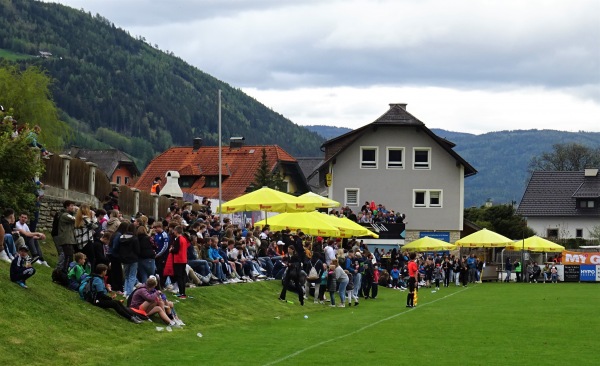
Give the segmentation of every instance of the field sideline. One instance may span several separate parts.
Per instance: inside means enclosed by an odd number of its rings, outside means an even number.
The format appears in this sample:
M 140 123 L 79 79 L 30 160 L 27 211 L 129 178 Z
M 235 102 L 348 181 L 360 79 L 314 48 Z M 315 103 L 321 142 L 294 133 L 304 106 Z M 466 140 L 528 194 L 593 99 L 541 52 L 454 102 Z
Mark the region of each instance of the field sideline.
M 597 284 L 577 283 L 544 284 L 488 283 L 472 285 L 466 288 L 452 286 L 434 293 L 425 287 L 420 290 L 418 308 L 405 308 L 406 293 L 382 288 L 377 300 L 362 300 L 359 307 L 335 308 L 312 304 L 312 297 L 303 308 L 290 292 L 287 298 L 295 304 L 278 302 L 280 282 L 274 281 L 195 288 L 187 290 L 194 298 L 177 303 L 177 310 L 187 325 L 172 332 L 157 332 L 158 322 L 135 325 L 119 317 L 113 312 L 96 308 L 78 299 L 76 294 L 50 282 L 50 270 L 42 267 L 28 283 L 31 287 L 25 291 L 8 280 L 8 263 L 1 262 L 0 267 L 0 302 L 4 311 L 0 321 L 0 360 L 2 364 L 85 365 L 109 364 L 196 365 L 350 365 L 456 365 L 531 365 L 550 362 L 566 362 L 581 365 L 597 365 L 599 358 L 596 354 L 596 334 L 600 326 L 597 308 L 600 303 L 600 288 Z

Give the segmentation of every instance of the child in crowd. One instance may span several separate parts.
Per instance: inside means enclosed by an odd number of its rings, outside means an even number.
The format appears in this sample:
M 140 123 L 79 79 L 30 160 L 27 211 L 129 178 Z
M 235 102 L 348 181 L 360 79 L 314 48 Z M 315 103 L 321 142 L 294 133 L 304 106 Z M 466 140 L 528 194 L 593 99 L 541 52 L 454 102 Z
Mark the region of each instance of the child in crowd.
M 326 263 L 322 263 L 322 270 L 320 278 L 320 283 L 318 295 L 318 300 L 320 304 L 324 304 L 325 297 L 324 299 L 325 292 L 328 282 L 328 268 Z
M 352 298 L 354 295 L 354 277 L 350 271 L 344 269 L 344 274 L 345 272 L 348 277 L 348 285 L 346 285 L 346 299 L 348 299 L 348 306 L 352 306 Z M 358 305 L 358 298 L 354 297 L 356 301 L 356 305 Z
M 162 293 L 156 289 L 158 283 L 155 276 L 150 276 L 143 285 L 142 285 L 133 292 L 131 302 L 128 306 L 134 311 L 148 317 L 154 314 L 158 314 L 163 321 L 170 326 L 174 326 L 185 325 L 182 321 L 174 319 L 171 311 L 172 303 L 169 305 L 165 298 L 161 297 Z
M 397 289 L 399 288 L 398 285 L 399 280 L 400 272 L 398 268 L 398 265 L 394 265 L 392 270 L 390 273 L 392 279 L 392 283 L 391 285 L 393 289 Z
M 378 265 L 376 264 L 373 269 L 373 276 L 371 290 L 371 298 L 375 300 L 378 294 L 378 286 L 380 275 L 380 273 Z
M 70 267 L 68 272 L 67 277 L 69 281 L 69 289 L 74 291 L 78 291 L 82 281 L 91 274 L 91 269 L 89 264 L 86 264 L 86 256 L 81 252 L 79 252 L 74 255 L 74 261 Z
M 26 246 L 21 246 L 18 250 L 17 256 L 12 260 L 10 268 L 10 280 L 16 283 L 23 288 L 27 289 L 26 280 L 28 279 L 36 273 L 36 270 L 32 267 L 32 263 L 31 259 L 28 254 L 30 252 Z
M 137 324 L 142 323 L 142 320 L 130 309 L 123 305 L 122 301 L 115 300 L 116 294 L 112 293 L 109 297 L 109 290 L 105 285 L 104 279 L 107 273 L 108 266 L 102 264 L 98 264 L 92 276 L 85 279 L 82 283 L 79 289 L 80 297 L 94 305 L 105 309 L 110 308 L 114 309 L 119 315 Z
M 436 290 L 439 290 L 440 288 L 440 282 L 443 278 L 443 271 L 440 264 L 436 264 L 433 273 L 434 280 L 435 282 L 435 286 Z
M 335 294 L 337 286 L 337 282 L 335 272 L 336 265 L 332 264 L 330 266 L 329 264 L 329 269 L 327 277 L 327 287 L 329 292 L 330 298 L 330 305 L 331 307 L 335 307 Z
M 551 271 L 551 279 L 552 283 L 557 283 L 558 279 L 558 272 L 556 266 L 552 266 Z

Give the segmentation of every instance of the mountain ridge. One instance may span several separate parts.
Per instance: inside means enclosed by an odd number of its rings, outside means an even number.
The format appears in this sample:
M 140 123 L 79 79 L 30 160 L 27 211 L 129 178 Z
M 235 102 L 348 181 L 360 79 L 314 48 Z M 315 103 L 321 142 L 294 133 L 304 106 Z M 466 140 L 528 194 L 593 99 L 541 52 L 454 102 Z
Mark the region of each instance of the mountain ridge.
M 600 132 L 569 132 L 544 129 L 494 131 L 478 135 L 435 128 L 431 128 L 435 134 L 450 141 L 455 144 L 454 150 L 479 171 L 477 175 L 465 179 L 465 207 L 480 206 L 489 200 L 495 203 L 519 203 L 522 197 L 530 176 L 528 166 L 531 158 L 552 151 L 552 145 L 560 143 L 578 143 L 591 147 L 600 147 Z M 330 139 L 351 131 L 347 128 L 316 125 L 306 127 L 326 138 Z

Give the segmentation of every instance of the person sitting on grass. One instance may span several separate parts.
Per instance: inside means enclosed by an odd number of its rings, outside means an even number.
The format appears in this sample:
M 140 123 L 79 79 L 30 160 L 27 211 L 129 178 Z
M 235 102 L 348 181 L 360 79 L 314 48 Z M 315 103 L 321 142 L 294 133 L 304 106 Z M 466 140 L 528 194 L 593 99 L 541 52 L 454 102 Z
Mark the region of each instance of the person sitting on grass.
M 28 288 L 25 281 L 36 273 L 36 270 L 32 266 L 31 259 L 28 254 L 29 254 L 29 249 L 25 246 L 21 246 L 18 250 L 17 256 L 12 260 L 10 268 L 10 280 L 16 283 L 23 288 Z
M 91 273 L 91 268 L 89 264 L 90 263 L 86 263 L 86 257 L 84 253 L 79 252 L 74 255 L 74 261 L 68 272 L 67 278 L 69 279 L 69 289 L 77 292 L 83 280 L 88 277 Z
M 134 311 L 124 306 L 122 302 L 114 299 L 116 297 L 116 293 L 111 293 L 109 296 L 109 290 L 105 285 L 104 279 L 108 270 L 108 266 L 99 263 L 96 267 L 92 276 L 85 279 L 82 283 L 79 289 L 80 297 L 95 306 L 106 309 L 111 308 L 115 310 L 118 314 L 134 323 L 139 324 L 143 322 Z
M 148 317 L 155 314 L 158 314 L 162 321 L 169 326 L 176 326 L 180 324 L 174 320 L 173 320 L 168 316 L 165 308 L 171 308 L 164 302 L 160 292 L 156 290 L 157 282 L 156 277 L 152 276 L 147 279 L 145 283 L 139 287 L 133 292 L 131 302 L 128 307 L 135 312 Z

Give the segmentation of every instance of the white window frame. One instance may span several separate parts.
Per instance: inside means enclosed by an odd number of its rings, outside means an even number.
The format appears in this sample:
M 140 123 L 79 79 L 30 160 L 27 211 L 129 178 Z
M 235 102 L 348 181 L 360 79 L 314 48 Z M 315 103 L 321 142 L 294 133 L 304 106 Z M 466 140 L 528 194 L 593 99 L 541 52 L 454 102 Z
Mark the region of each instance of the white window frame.
M 361 146 L 360 149 L 359 163 L 360 169 L 367 169 L 371 170 L 374 169 L 378 169 L 378 153 L 379 147 L 377 146 Z M 365 151 L 366 150 L 375 150 L 375 166 L 364 166 L 363 155 L 363 151 Z M 370 161 L 367 163 L 371 163 Z
M 406 168 L 405 167 L 405 162 L 406 158 L 405 149 L 404 147 L 387 147 L 386 150 L 386 169 L 397 170 Z M 401 151 L 402 155 L 402 160 L 398 162 L 394 161 L 394 163 L 398 163 L 401 165 L 397 166 L 390 166 L 391 161 L 390 160 L 390 151 Z
M 412 157 L 413 155 L 413 170 L 431 170 L 432 160 L 431 152 L 431 148 L 429 147 L 414 147 Z M 427 165 L 425 166 L 420 166 L 422 165 L 417 166 L 416 157 L 417 150 L 418 151 L 427 151 L 428 153 L 428 158 Z M 424 163 L 420 163 L 418 164 L 422 164 Z
M 443 208 L 443 189 L 413 189 L 413 208 Z M 417 204 L 416 199 L 416 193 L 424 193 L 424 204 Z M 432 193 L 439 193 L 439 204 L 432 204 L 431 200 L 432 198 Z
M 357 207 L 359 206 L 360 198 L 360 189 L 358 188 L 345 188 L 344 197 L 344 206 L 353 206 Z M 348 195 L 349 191 L 355 191 L 356 193 L 356 202 L 352 203 L 351 204 L 348 200 Z

